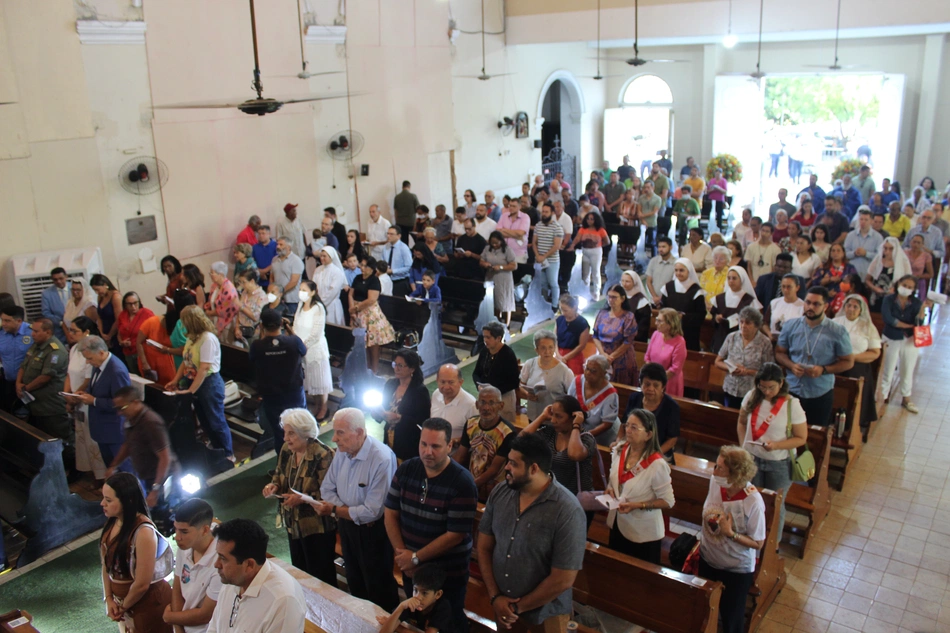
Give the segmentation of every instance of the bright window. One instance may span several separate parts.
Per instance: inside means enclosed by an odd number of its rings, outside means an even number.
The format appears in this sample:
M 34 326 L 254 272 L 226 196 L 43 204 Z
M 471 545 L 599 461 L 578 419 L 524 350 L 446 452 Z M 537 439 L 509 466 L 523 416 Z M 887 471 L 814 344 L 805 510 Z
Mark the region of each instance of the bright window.
M 673 105 L 672 93 L 667 83 L 662 79 L 654 75 L 642 75 L 632 79 L 625 87 L 622 93 L 621 104 L 638 105 Z

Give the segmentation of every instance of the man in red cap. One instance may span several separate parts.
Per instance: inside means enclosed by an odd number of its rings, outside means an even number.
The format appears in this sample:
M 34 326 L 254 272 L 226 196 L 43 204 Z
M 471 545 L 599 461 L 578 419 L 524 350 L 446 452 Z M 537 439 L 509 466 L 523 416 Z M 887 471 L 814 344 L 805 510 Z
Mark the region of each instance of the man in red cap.
M 302 223 L 297 216 L 297 204 L 287 203 L 284 207 L 285 218 L 280 219 L 276 224 L 276 239 L 284 238 L 291 244 L 293 253 L 303 260 L 306 253 L 305 229 Z

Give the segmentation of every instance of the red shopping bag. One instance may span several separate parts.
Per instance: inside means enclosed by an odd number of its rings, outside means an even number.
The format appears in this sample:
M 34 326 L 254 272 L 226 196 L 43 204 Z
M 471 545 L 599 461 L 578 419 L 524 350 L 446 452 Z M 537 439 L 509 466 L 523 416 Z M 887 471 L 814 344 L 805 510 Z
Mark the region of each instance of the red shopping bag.
M 917 348 L 930 346 L 933 344 L 930 325 L 914 326 L 914 344 Z

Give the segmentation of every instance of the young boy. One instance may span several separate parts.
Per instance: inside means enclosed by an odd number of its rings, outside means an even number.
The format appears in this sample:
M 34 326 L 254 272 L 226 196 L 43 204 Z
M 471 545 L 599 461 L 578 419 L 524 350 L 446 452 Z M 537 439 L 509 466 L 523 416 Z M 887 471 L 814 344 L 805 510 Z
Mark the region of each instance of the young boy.
M 345 277 L 347 287 L 352 286 L 353 280 L 358 276 L 362 274 L 356 254 L 351 253 L 346 258 L 343 263 Z
M 222 582 L 214 566 L 216 558 L 216 538 L 210 533 L 214 515 L 212 507 L 204 500 L 192 498 L 177 507 L 174 524 L 176 541 L 179 548 L 174 575 L 174 583 L 171 603 L 164 612 L 164 622 L 174 625 L 175 633 L 204 633 L 207 629 L 217 602 Z
M 415 290 L 409 295 L 411 298 L 420 299 L 425 302 L 442 303 L 440 288 L 436 284 L 436 274 L 431 270 L 428 269 L 424 271 L 421 284 L 416 286 Z
M 381 260 L 376 262 L 377 278 L 379 279 L 381 287 L 380 294 L 387 296 L 392 296 L 393 287 L 393 283 L 391 278 L 387 271 L 388 271 L 388 265 L 386 261 Z
M 401 620 L 413 625 L 426 633 L 451 633 L 455 630 L 452 625 L 452 612 L 448 601 L 442 599 L 443 593 L 442 588 L 445 581 L 444 571 L 436 565 L 431 564 L 420 566 L 413 575 L 413 596 L 401 603 L 390 616 L 377 616 L 377 620 L 381 626 L 380 633 L 393 633 Z

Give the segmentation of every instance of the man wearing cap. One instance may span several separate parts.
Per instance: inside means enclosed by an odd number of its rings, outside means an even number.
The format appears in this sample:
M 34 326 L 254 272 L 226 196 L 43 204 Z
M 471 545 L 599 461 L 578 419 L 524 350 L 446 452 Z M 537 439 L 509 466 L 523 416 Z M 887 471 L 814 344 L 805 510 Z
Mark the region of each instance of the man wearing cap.
M 252 342 L 249 351 L 249 358 L 254 369 L 256 390 L 261 397 L 264 415 L 273 431 L 275 452 L 279 454 L 284 443 L 283 432 L 280 426 L 280 416 L 285 410 L 293 408 L 306 408 L 306 400 L 303 387 L 303 359 L 307 353 L 307 349 L 302 340 L 294 334 L 291 328 L 287 327 L 287 334 L 281 334 L 282 319 L 279 312 L 266 307 L 261 314 L 261 338 Z
M 297 218 L 297 204 L 287 203 L 284 207 L 284 211 L 285 217 L 279 220 L 276 225 L 276 232 L 275 236 L 277 239 L 286 238 L 290 244 L 292 252 L 302 261 L 306 253 L 305 230 L 303 223 Z
M 400 237 L 404 244 L 408 245 L 408 237 L 414 226 L 416 210 L 420 204 L 416 195 L 411 192 L 411 185 L 410 181 L 406 180 L 402 182 L 402 191 L 395 196 L 393 206 L 395 223 L 400 227 L 401 233 Z
M 257 232 L 262 223 L 260 217 L 257 215 L 252 215 L 248 220 L 247 224 L 243 230 L 237 235 L 236 244 L 240 244 L 245 243 L 251 245 L 252 247 L 258 243 Z

